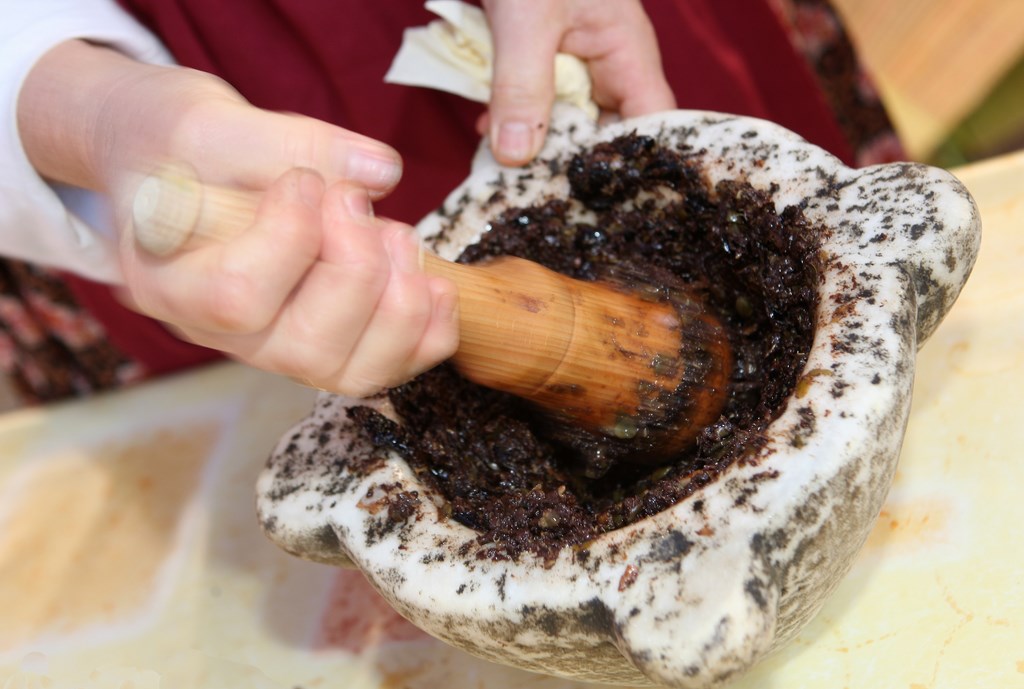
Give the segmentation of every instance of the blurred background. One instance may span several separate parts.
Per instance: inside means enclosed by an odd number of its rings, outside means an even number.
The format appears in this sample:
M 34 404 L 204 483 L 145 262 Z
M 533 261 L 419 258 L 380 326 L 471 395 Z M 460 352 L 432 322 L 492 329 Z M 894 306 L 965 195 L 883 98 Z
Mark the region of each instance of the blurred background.
M 943 167 L 952 167 L 1024 148 L 1024 2 L 1016 0 L 833 0 L 866 66 L 873 75 L 910 158 Z

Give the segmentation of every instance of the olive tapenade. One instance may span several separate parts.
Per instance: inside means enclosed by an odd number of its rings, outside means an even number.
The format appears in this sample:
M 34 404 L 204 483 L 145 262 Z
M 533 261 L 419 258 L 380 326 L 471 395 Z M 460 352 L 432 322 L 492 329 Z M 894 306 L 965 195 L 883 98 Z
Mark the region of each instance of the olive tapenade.
M 490 229 L 458 259 L 472 263 L 503 254 L 520 256 L 579 279 L 634 279 L 637 274 L 659 286 L 678 281 L 704 300 L 728 328 L 735 358 L 728 404 L 718 420 L 705 428 L 692 449 L 656 468 L 634 464 L 602 440 L 571 432 L 568 437 L 520 399 L 471 384 L 445 364 L 388 393 L 402 424 L 397 424 L 364 405 L 348 410 L 354 422 L 379 447 L 391 449 L 404 458 L 423 481 L 447 500 L 442 513 L 480 532 L 464 549 L 482 558 L 517 558 L 528 551 L 551 563 L 563 548 L 571 546 L 584 558 L 587 540 L 670 507 L 710 482 L 729 464 L 752 457 L 765 446 L 765 428 L 781 411 L 805 363 L 813 338 L 821 262 L 818 248 L 825 229 L 811 225 L 796 206 L 777 211 L 770 190 L 756 189 L 740 179 L 721 181 L 709 188 L 696 157 L 658 144 L 653 137 L 630 135 L 597 145 L 571 158 L 567 171 L 571 196 L 508 210 L 492 220 Z

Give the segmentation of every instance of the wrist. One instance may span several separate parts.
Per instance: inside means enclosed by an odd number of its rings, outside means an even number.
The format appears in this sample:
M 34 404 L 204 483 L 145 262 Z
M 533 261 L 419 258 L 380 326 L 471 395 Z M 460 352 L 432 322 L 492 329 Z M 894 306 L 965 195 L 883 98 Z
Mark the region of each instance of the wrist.
M 132 126 L 131 113 L 116 104 L 118 92 L 126 82 L 160 69 L 136 61 L 113 49 L 81 40 L 60 43 L 44 55 L 28 74 L 20 93 L 17 105 L 17 123 L 22 143 L 30 162 L 42 176 L 53 181 L 95 190 L 105 190 L 109 182 L 107 173 L 115 132 L 128 130 Z

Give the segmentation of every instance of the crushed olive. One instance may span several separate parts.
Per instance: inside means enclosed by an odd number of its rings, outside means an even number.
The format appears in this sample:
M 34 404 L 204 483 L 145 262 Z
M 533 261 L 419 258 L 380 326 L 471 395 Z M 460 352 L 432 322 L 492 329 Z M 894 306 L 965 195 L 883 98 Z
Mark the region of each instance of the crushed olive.
M 473 262 L 504 254 L 518 255 L 579 279 L 603 279 L 626 266 L 629 274 L 657 276 L 645 286 L 655 298 L 676 280 L 707 303 L 729 330 L 735 358 L 728 403 L 720 418 L 702 431 L 695 447 L 656 469 L 629 462 L 611 440 L 576 429 L 552 429 L 549 420 L 513 396 L 476 386 L 443 365 L 388 393 L 402 424 L 394 424 L 367 407 L 353 407 L 349 416 L 378 446 L 390 448 L 403 457 L 424 482 L 445 496 L 452 518 L 480 532 L 473 549 L 480 558 L 515 559 L 528 551 L 551 563 L 563 547 L 582 545 L 601 534 L 664 510 L 713 481 L 727 465 L 754 457 L 765 444 L 765 430 L 795 389 L 812 342 L 822 261 L 818 248 L 826 229 L 811 225 L 796 206 L 777 211 L 769 190 L 758 190 L 742 180 L 723 180 L 710 188 L 695 157 L 660 145 L 653 137 L 632 135 L 597 145 L 573 157 L 566 172 L 572 189 L 569 199 L 550 199 L 529 207 L 511 209 L 492 220 L 490 230 L 464 251 L 460 261 Z M 627 438 L 636 426 L 625 416 L 614 431 Z M 596 214 L 596 222 L 576 221 L 581 206 Z

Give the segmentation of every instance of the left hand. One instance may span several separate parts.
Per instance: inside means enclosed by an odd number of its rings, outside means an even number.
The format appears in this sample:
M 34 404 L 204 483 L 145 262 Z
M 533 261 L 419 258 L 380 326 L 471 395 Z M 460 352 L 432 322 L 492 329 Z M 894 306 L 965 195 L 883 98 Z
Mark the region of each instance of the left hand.
M 559 52 L 575 55 L 586 62 L 592 81 L 593 99 L 602 110 L 627 117 L 675 108 L 677 102 L 664 76 L 655 32 L 639 0 L 483 0 L 494 43 L 494 71 L 489 112 L 480 121 L 481 134 L 489 134 L 493 153 L 498 161 L 507 165 L 522 165 L 533 159 L 541 147 L 546 135 L 555 92 L 554 83 L 555 54 Z

